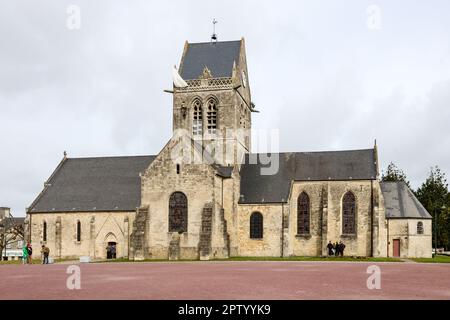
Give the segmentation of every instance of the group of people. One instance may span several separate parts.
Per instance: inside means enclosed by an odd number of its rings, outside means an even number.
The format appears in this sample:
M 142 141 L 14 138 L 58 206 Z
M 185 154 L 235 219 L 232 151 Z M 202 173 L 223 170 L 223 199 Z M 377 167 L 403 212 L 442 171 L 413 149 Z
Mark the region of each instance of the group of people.
M 333 243 L 330 240 L 327 246 L 328 252 L 328 256 L 341 256 L 341 258 L 344 254 L 345 245 L 342 241 Z
M 30 242 L 26 242 L 28 243 L 23 247 L 22 254 L 22 263 L 25 264 L 32 264 L 33 259 L 32 258 L 33 250 L 32 246 Z M 49 248 L 44 245 L 43 244 L 41 249 L 42 259 L 42 264 L 48 264 L 49 262 L 49 256 L 50 252 Z
M 106 247 L 107 253 L 107 259 L 116 259 L 116 245 L 114 244 L 108 244 L 107 249 Z

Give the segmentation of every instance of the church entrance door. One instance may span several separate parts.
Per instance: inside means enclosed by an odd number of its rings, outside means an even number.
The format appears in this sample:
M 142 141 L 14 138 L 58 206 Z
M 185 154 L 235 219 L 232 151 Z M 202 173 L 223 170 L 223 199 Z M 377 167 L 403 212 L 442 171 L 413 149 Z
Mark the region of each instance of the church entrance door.
M 117 243 L 115 242 L 108 242 L 108 245 L 106 249 L 107 251 L 107 259 L 115 259 L 116 257 L 116 253 Z

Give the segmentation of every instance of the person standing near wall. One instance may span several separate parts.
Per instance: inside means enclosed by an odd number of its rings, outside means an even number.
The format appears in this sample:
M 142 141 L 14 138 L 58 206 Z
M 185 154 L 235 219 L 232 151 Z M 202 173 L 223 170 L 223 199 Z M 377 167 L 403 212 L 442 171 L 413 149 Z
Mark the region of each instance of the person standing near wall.
M 22 251 L 22 264 L 24 264 L 24 265 L 28 263 L 28 249 L 27 245 L 24 245 Z
M 345 245 L 341 240 L 339 244 L 340 250 L 340 256 L 343 257 L 344 255 L 344 253 Z
M 49 248 L 44 245 L 42 245 L 42 247 L 41 252 L 43 256 L 43 260 L 42 264 L 48 264 L 49 252 L 50 252 Z
M 28 257 L 27 262 L 28 260 L 28 264 L 32 264 L 32 246 L 30 242 L 27 242 L 27 247 Z
M 339 256 L 340 252 L 340 244 L 336 241 L 334 248 L 335 246 L 335 256 Z
M 328 252 L 328 256 L 332 256 L 334 254 L 333 251 L 333 245 L 331 241 L 330 240 L 327 246 Z

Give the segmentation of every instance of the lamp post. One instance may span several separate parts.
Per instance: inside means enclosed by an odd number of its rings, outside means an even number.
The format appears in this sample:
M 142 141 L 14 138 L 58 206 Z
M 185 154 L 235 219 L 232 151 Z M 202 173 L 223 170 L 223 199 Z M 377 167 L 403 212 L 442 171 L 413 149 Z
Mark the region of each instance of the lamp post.
M 438 227 L 437 221 L 438 219 L 438 214 L 439 210 L 436 210 L 436 207 L 434 211 L 435 214 L 434 218 L 435 232 L 435 253 L 434 258 L 437 254 L 437 245 Z M 442 210 L 440 211 L 445 211 L 447 209 L 444 203 L 440 209 Z
M 447 209 L 444 203 L 441 208 L 442 213 Z M 437 255 L 437 252 L 436 253 Z
M 433 258 L 435 258 L 437 254 L 437 211 L 435 207 L 434 210 L 434 230 L 435 246 L 435 250 Z
M 0 261 L 4 260 L 3 259 L 3 249 L 7 250 L 6 249 L 6 233 L 3 222 L 0 222 L 0 233 L 1 249 L 2 249 L 0 253 Z M 5 255 L 6 257 L 6 252 Z

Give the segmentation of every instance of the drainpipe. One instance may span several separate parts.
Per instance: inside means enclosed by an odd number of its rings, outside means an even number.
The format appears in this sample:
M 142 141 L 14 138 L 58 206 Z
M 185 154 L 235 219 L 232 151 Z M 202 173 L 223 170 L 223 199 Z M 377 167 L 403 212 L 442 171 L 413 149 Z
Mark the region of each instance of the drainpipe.
M 284 255 L 284 199 L 282 199 L 282 209 L 281 226 L 281 239 L 280 256 L 283 257 Z
M 221 201 L 222 209 L 224 209 L 224 185 L 223 183 L 224 179 L 225 178 L 221 177 Z
M 6 227 L 5 229 L 5 233 L 3 239 L 3 244 L 2 244 L 4 248 L 4 256 L 6 260 L 7 258 L 6 259 L 7 254 L 7 247 L 6 249 L 7 243 L 7 236 Z M 0 260 L 3 260 L 3 253 L 1 253 Z
M 387 222 L 387 257 L 389 257 L 390 242 L 389 241 L 389 220 L 390 219 L 386 218 Z
M 435 230 L 434 234 L 435 244 L 435 250 L 433 258 L 437 256 L 437 211 L 435 207 L 434 210 L 434 215 L 433 220 L 434 218 L 434 224 Z
M 29 213 L 29 223 L 28 230 L 27 241 L 26 239 L 27 243 L 29 241 L 31 245 L 32 235 L 32 215 L 33 214 Z
M 373 227 L 374 223 L 373 219 L 374 213 L 374 208 L 373 201 L 374 203 L 373 190 L 373 180 L 371 180 L 371 239 L 370 252 L 370 256 L 373 257 L 373 242 L 374 236 Z

